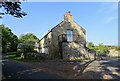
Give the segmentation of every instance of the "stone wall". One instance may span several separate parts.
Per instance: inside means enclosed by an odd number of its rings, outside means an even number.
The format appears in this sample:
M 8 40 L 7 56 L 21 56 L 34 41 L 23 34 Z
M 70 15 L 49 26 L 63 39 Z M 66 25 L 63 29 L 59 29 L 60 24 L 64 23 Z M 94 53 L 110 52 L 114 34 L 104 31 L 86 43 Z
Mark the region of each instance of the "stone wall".
M 93 53 L 89 53 L 84 47 L 83 45 L 80 45 L 76 43 L 72 42 L 70 43 L 63 43 L 63 58 L 69 60 L 82 60 L 86 59 L 93 60 L 94 58 L 94 54 Z
M 38 52 L 41 53 L 46 53 L 46 49 L 48 49 L 49 55 L 51 52 L 51 47 L 50 49 L 52 40 L 51 38 L 52 38 L 51 34 L 53 33 L 51 32 L 48 33 L 48 34 L 41 39 L 39 43 L 39 47 Z
M 63 22 L 56 26 L 52 31 L 53 32 L 52 35 L 52 44 L 53 50 L 54 50 L 52 54 L 59 53 L 59 41 L 58 36 L 62 35 L 63 34 L 67 34 L 67 30 L 72 30 L 73 32 L 73 42 L 77 42 L 76 43 L 85 45 L 86 43 L 86 36 L 84 32 L 83 32 L 81 27 L 79 26 L 74 22 L 69 22 L 63 21 Z
M 89 53 L 87 53 L 84 47 L 82 47 L 86 45 L 86 33 L 85 29 L 84 29 L 73 20 L 73 16 L 68 12 L 64 15 L 64 20 L 53 28 L 51 29 L 50 33 L 49 33 L 45 36 L 44 37 L 44 38 L 40 40 L 39 45 L 40 43 L 40 49 L 41 47 L 43 52 L 45 51 L 44 47 L 48 46 L 49 48 L 49 54 L 54 55 L 52 56 L 58 57 L 60 56 L 59 43 L 59 38 L 58 38 L 60 35 L 67 34 L 67 30 L 72 30 L 73 32 L 73 41 L 70 42 L 72 43 L 66 43 L 68 42 L 64 43 L 63 41 L 62 45 L 63 53 L 63 58 L 67 58 L 68 56 L 73 57 L 71 56 L 76 57 L 76 56 L 79 57 L 82 55 L 82 57 L 80 58 L 86 57 L 84 58 L 88 58 Z M 49 41 L 50 39 L 50 43 Z M 83 46 L 81 46 L 82 44 Z
M 120 57 L 120 51 L 114 49 L 110 49 L 109 52 L 108 56 L 111 57 Z

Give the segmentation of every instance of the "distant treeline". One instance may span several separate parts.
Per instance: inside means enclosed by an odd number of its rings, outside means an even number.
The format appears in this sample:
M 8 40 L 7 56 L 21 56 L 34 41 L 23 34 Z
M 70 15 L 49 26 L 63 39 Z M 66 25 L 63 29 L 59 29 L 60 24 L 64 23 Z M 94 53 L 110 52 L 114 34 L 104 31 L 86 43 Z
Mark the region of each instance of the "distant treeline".
M 5 25 L 0 25 L 0 30 L 2 30 L 0 33 L 2 34 L 0 34 L 2 38 L 1 44 L 2 42 L 2 53 L 12 52 L 17 51 L 17 47 L 19 43 L 28 44 L 35 44 L 35 42 L 37 42 L 39 40 L 33 33 L 21 34 L 18 38 L 17 35 L 14 34 L 10 28 L 3 26 Z M 29 46 L 27 46 L 26 51 L 28 48 L 32 48 Z
M 110 49 L 120 50 L 120 46 L 115 46 L 109 45 L 105 45 L 102 43 L 98 44 L 100 45 L 95 45 L 91 42 L 88 42 L 87 45 L 88 48 L 94 50 L 95 50 L 98 55 L 101 54 L 108 54 Z

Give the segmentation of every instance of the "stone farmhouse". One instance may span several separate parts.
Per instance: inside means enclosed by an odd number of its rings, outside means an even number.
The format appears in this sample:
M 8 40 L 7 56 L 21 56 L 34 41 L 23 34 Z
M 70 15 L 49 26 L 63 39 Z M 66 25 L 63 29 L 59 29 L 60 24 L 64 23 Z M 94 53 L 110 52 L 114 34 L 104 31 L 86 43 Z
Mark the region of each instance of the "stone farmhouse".
M 38 45 L 37 52 L 38 50 L 39 54 L 43 54 L 51 56 L 55 58 L 68 59 L 73 60 L 78 59 L 82 59 L 86 58 L 89 59 L 93 59 L 94 57 L 93 53 L 90 53 L 88 48 L 86 46 L 86 30 L 83 28 L 73 20 L 73 17 L 70 12 L 66 12 L 64 16 L 64 20 L 54 27 L 41 39 L 39 41 L 37 44 Z

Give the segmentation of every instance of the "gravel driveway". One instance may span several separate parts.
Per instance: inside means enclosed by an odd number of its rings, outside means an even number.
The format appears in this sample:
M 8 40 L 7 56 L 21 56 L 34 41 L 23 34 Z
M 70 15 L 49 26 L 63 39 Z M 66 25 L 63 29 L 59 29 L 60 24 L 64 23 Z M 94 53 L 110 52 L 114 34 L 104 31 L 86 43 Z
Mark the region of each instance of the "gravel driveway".
M 27 65 L 28 65 L 28 66 L 40 69 L 40 68 L 47 72 L 51 74 L 55 74 L 60 76 L 66 79 L 120 79 L 120 73 L 119 60 L 115 59 L 110 59 L 108 60 L 101 60 L 97 61 L 99 60 L 92 61 L 88 62 L 90 61 L 84 62 L 73 62 L 57 61 L 53 61 L 37 62 L 20 62 Z

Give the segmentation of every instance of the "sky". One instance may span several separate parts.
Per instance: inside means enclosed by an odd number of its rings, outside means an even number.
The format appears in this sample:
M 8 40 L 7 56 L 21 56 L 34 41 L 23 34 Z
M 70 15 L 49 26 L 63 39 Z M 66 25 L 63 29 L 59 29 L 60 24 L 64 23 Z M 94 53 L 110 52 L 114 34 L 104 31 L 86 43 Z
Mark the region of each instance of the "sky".
M 33 33 L 40 39 L 41 38 L 52 28 L 58 24 L 62 21 L 63 21 L 64 13 L 65 15 L 66 11 L 70 11 L 74 18 L 74 22 L 75 21 L 86 30 L 86 41 L 91 42 L 92 42 L 97 45 L 97 44 L 102 43 L 108 45 L 118 45 L 118 3 L 116 2 L 23 2 L 21 5 L 23 12 L 24 10 L 27 14 L 28 15 L 22 18 L 16 18 L 9 15 L 5 15 L 3 18 L 2 23 L 6 26 L 10 28 L 14 34 L 16 34 L 19 38 L 20 34 Z

